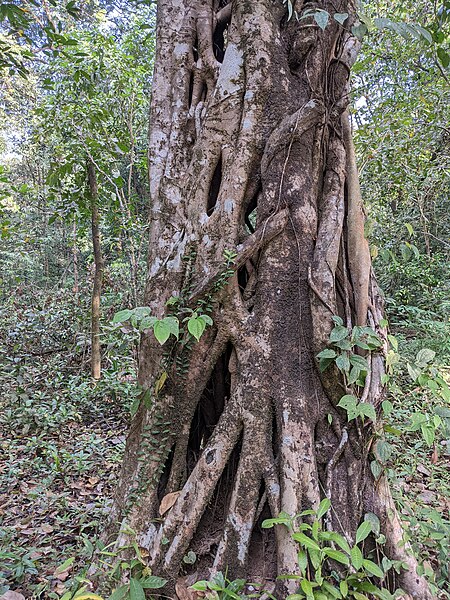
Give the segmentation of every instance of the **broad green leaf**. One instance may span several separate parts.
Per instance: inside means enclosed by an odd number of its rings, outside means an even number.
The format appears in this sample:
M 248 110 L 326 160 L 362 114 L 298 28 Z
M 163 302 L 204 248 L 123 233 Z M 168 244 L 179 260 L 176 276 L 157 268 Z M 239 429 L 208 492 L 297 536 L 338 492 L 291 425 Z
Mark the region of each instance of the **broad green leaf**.
M 345 354 L 340 354 L 335 360 L 336 365 L 340 370 L 344 372 L 348 372 L 350 369 L 350 362 L 348 356 Z
M 348 565 L 349 565 L 349 559 L 347 555 L 342 552 L 329 548 L 325 548 L 323 551 L 325 555 L 332 559 L 343 564 Z
M 371 512 L 367 512 L 364 516 L 364 520 L 370 523 L 372 531 L 377 537 L 380 533 L 380 521 L 377 515 Z
M 344 599 L 347 596 L 348 592 L 348 585 L 346 581 L 344 580 L 342 581 L 341 581 L 339 586 L 341 593 Z
M 330 508 L 331 506 L 331 502 L 329 498 L 324 498 L 320 503 L 317 512 L 317 518 L 318 520 L 322 518 Z
M 389 443 L 384 440 L 379 440 L 375 446 L 375 454 L 378 460 L 384 465 L 386 464 L 391 456 L 393 451 L 392 447 Z
M 365 521 L 358 527 L 356 534 L 356 544 L 357 544 L 365 540 L 371 532 L 372 530 L 371 522 Z
M 350 556 L 352 565 L 357 571 L 361 569 L 363 562 L 363 556 L 361 551 L 359 547 L 355 546 L 351 549 Z
M 202 319 L 205 323 L 206 324 L 211 326 L 213 325 L 213 321 L 211 317 L 210 316 L 206 314 L 203 314 L 198 318 Z
M 336 599 L 340 599 L 341 598 L 341 594 L 340 590 L 326 581 L 324 581 L 322 587 L 330 594 L 332 598 Z
M 368 371 L 369 367 L 366 359 L 365 358 L 355 354 L 352 354 L 349 359 L 351 364 L 355 366 L 358 366 L 361 370 L 365 370 Z
M 130 600 L 146 600 L 145 593 L 143 588 L 139 580 L 135 578 L 131 577 L 133 578 L 130 578 L 130 587 L 129 591 L 130 595 Z
M 372 575 L 373 575 L 382 579 L 384 575 L 383 571 L 380 567 L 370 560 L 364 558 L 363 563 L 363 568 Z
M 168 316 L 163 319 L 164 323 L 166 323 L 170 330 L 171 335 L 172 333 L 178 340 L 179 334 L 179 322 L 178 318 L 172 316 Z
M 422 424 L 421 426 L 421 430 L 424 440 L 430 448 L 433 444 L 435 439 L 435 429 L 433 425 L 426 424 Z
M 150 576 L 143 579 L 139 579 L 143 589 L 158 589 L 164 587 L 164 586 L 167 582 L 167 580 L 160 577 L 154 576 Z
M 332 359 L 336 357 L 337 356 L 336 352 L 332 349 L 327 348 L 317 354 L 317 358 L 319 359 L 323 358 L 328 359 Z
M 349 334 L 349 332 L 347 328 L 343 326 L 339 325 L 335 326 L 337 327 L 334 327 L 330 334 L 330 342 L 336 342 L 345 339 Z
M 417 353 L 415 361 L 418 366 L 420 367 L 425 366 L 431 362 L 432 362 L 436 355 L 436 353 L 432 350 L 427 348 L 423 348 Z
M 162 320 L 158 320 L 154 323 L 153 327 L 154 335 L 158 342 L 162 345 L 169 339 L 171 332 L 171 327 L 169 323 L 164 319 Z
M 358 411 L 361 416 L 366 416 L 372 420 L 372 421 L 376 421 L 376 414 L 374 406 L 372 404 L 361 402 L 358 406 Z
M 342 25 L 344 24 L 349 15 L 348 13 L 335 13 L 333 16 L 333 17 L 336 21 Z
M 300 550 L 298 553 L 298 563 L 300 571 L 300 572 L 303 575 L 301 576 L 305 575 L 308 564 L 307 554 L 304 550 Z
M 329 16 L 330 16 L 328 12 L 321 10 L 314 13 L 314 19 L 318 26 L 323 30 L 325 30 L 329 20 Z
M 306 595 L 308 599 L 309 600 L 310 599 L 314 600 L 313 589 L 313 587 L 311 583 L 306 579 L 302 579 L 300 583 L 301 587 L 303 591 Z
M 409 363 L 407 363 L 407 369 L 410 376 L 413 381 L 416 381 L 419 377 L 421 373 L 421 371 L 419 367 L 413 366 Z
M 303 547 L 310 549 L 319 551 L 320 549 L 319 545 L 313 540 L 304 534 L 300 532 L 297 532 L 292 535 L 292 537 L 294 540 L 299 542 Z
M 128 594 L 129 589 L 129 585 L 127 584 L 121 586 L 115 590 L 113 592 L 109 597 L 108 600 L 123 600 Z
M 151 311 L 150 307 L 142 306 L 140 307 L 136 307 L 133 312 L 134 312 L 138 319 L 142 319 L 145 317 L 150 315 Z
M 196 317 L 191 317 L 188 321 L 187 325 L 189 333 L 198 341 L 202 335 L 205 329 L 206 325 L 204 321 L 200 318 Z
M 198 591 L 206 591 L 208 588 L 208 584 L 209 582 L 205 580 L 201 580 L 197 582 L 190 586 L 190 590 L 191 589 Z
M 157 320 L 156 317 L 150 316 L 145 316 L 141 321 L 139 327 L 141 331 L 144 331 L 145 329 L 149 329 L 154 325 Z
M 357 403 L 358 402 L 356 397 L 352 395 L 344 395 L 336 406 L 346 409 L 346 410 L 351 409 L 356 407 Z
M 118 323 L 123 322 L 129 320 L 132 315 L 133 315 L 133 311 L 128 309 L 124 309 L 116 313 L 115 314 L 112 321 L 114 323 Z

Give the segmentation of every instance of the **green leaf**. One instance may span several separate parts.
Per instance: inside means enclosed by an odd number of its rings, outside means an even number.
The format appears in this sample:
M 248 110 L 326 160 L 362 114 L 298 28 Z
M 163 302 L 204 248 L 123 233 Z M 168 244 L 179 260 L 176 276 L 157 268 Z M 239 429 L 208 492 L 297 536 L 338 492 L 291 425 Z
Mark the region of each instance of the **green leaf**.
M 145 317 L 150 315 L 151 311 L 150 307 L 143 306 L 141 307 L 136 307 L 133 312 L 135 312 L 134 313 L 138 319 L 142 319 Z
M 325 555 L 332 559 L 345 565 L 349 565 L 349 559 L 347 555 L 346 555 L 342 552 L 328 548 L 324 548 L 323 551 Z
M 298 542 L 304 547 L 310 549 L 319 551 L 320 549 L 319 545 L 314 541 L 310 538 L 304 534 L 300 532 L 295 532 L 292 536 L 293 539 Z
M 388 400 L 384 400 L 382 403 L 382 409 L 385 416 L 389 416 L 391 413 L 393 409 L 393 403 Z
M 340 582 L 340 589 L 341 593 L 344 598 L 347 596 L 348 592 L 348 585 L 346 581 L 345 580 Z
M 129 585 L 127 584 L 121 586 L 115 590 L 113 592 L 109 597 L 108 600 L 123 600 L 126 596 L 128 593 L 129 589 Z
M 436 353 L 432 350 L 427 348 L 423 348 L 417 353 L 415 361 L 417 365 L 421 367 L 426 365 L 433 361 L 436 355 Z
M 364 516 L 364 521 L 366 521 L 370 523 L 372 531 L 376 536 L 379 536 L 380 532 L 380 521 L 377 515 L 371 512 L 367 512 Z
M 145 331 L 143 330 L 149 329 L 154 325 L 157 320 L 156 317 L 150 316 L 145 316 L 141 321 L 139 327 L 140 331 Z
M 169 327 L 170 333 L 174 335 L 178 340 L 179 336 L 179 321 L 177 317 L 170 316 L 163 318 L 163 322 Z
M 323 30 L 325 30 L 329 20 L 329 16 L 330 16 L 328 12 L 321 10 L 314 13 L 314 19 L 318 26 Z
M 384 440 L 380 440 L 376 443 L 375 450 L 375 454 L 378 460 L 384 465 L 386 464 L 391 456 L 393 451 L 392 447 L 389 443 Z
M 192 316 L 188 321 L 187 325 L 189 333 L 198 341 L 199 341 L 205 329 L 206 325 L 204 321 L 200 318 Z
M 130 590 L 129 588 L 130 596 L 130 600 L 146 600 L 145 593 L 141 584 L 139 580 L 135 578 L 131 578 L 130 581 Z
M 364 521 L 358 528 L 358 529 L 356 533 L 356 544 L 357 544 L 365 540 L 371 532 L 372 530 L 372 526 L 370 522 L 366 521 Z
M 372 404 L 361 402 L 358 406 L 358 411 L 361 416 L 366 416 L 372 420 L 372 421 L 376 421 L 376 414 L 374 406 Z
M 318 359 L 324 358 L 329 359 L 333 359 L 337 356 L 336 352 L 332 349 L 328 349 L 328 348 L 320 352 L 317 356 Z
M 317 511 L 317 519 L 319 520 L 327 513 L 331 506 L 331 502 L 329 498 L 324 498 L 320 503 L 320 504 Z
M 434 426 L 430 425 L 424 423 L 424 424 L 421 425 L 421 430 L 424 440 L 430 448 L 433 444 L 435 439 L 435 430 Z
M 322 586 L 332 597 L 332 598 L 336 599 L 340 599 L 341 597 L 341 592 L 335 587 L 326 581 L 324 581 L 322 585 Z
M 211 317 L 210 316 L 206 314 L 201 314 L 199 318 L 203 320 L 206 324 L 211 326 L 213 325 L 213 321 Z
M 348 554 L 350 554 L 350 548 L 348 543 L 344 537 L 336 532 L 331 532 L 325 531 L 327 532 L 320 532 L 319 539 L 324 540 L 331 541 L 338 545 L 342 549 Z
M 158 589 L 164 587 L 165 584 L 166 586 L 167 580 L 160 577 L 154 576 L 149 576 L 144 579 L 140 579 L 140 583 L 141 583 L 143 589 Z
M 355 366 L 357 366 L 362 370 L 368 371 L 369 367 L 366 359 L 358 355 L 354 354 L 352 354 L 349 359 L 351 364 Z
M 426 41 L 430 44 L 434 41 L 433 40 L 431 33 L 426 29 L 420 25 L 419 24 L 415 24 L 415 28 Z
M 361 24 L 355 25 L 353 26 L 351 30 L 354 36 L 358 38 L 360 40 L 364 39 L 363 38 L 366 34 L 368 30 L 367 26 L 363 23 L 359 23 Z
M 191 589 L 198 591 L 207 591 L 208 589 L 208 584 L 209 582 L 205 580 L 201 580 L 197 582 L 190 586 L 190 590 Z
M 165 319 L 161 319 L 163 320 L 158 320 L 154 323 L 153 327 L 154 335 L 158 342 L 162 345 L 167 341 L 170 336 L 171 332 L 171 328 L 170 324 Z
M 437 50 L 437 54 L 440 61 L 443 67 L 446 68 L 449 66 L 450 62 L 450 55 L 441 47 L 440 46 Z
M 352 395 L 344 395 L 336 406 L 346 409 L 346 410 L 351 409 L 356 407 L 357 403 L 358 402 L 356 397 Z
M 413 381 L 415 382 L 419 377 L 421 375 L 421 371 L 419 367 L 413 366 L 408 363 L 407 362 L 407 367 L 408 373 Z
M 336 366 L 342 371 L 347 373 L 350 369 L 350 362 L 348 356 L 345 354 L 340 354 L 335 360 Z
M 310 582 L 306 579 L 302 579 L 300 583 L 301 587 L 303 591 L 307 596 L 309 599 L 310 597 L 314 598 L 313 593 L 313 588 L 311 582 Z
M 350 556 L 352 565 L 357 571 L 361 569 L 363 562 L 363 556 L 361 551 L 359 547 L 355 546 L 351 549 L 351 551 Z
M 375 577 L 383 578 L 384 574 L 381 568 L 373 562 L 367 559 L 363 559 L 363 568 L 372 575 L 377 576 Z
M 124 309 L 116 313 L 115 314 L 113 318 L 112 323 L 118 323 L 123 322 L 129 320 L 132 315 L 133 315 L 133 311 L 128 309 Z
M 333 16 L 333 17 L 336 21 L 342 25 L 343 25 L 347 18 L 348 18 L 349 14 L 345 12 L 346 13 L 335 13 Z
M 330 342 L 336 342 L 345 339 L 349 334 L 349 332 L 347 328 L 343 326 L 339 325 L 335 326 L 337 327 L 334 327 L 330 334 Z
M 300 550 L 298 553 L 298 563 L 300 571 L 300 572 L 303 575 L 301 576 L 305 575 L 308 564 L 308 560 L 306 552 L 304 550 Z
M 292 518 L 286 513 L 280 512 L 279 516 L 275 518 L 271 518 L 263 520 L 261 527 L 264 528 L 271 528 L 275 525 L 280 524 L 290 527 L 292 524 Z

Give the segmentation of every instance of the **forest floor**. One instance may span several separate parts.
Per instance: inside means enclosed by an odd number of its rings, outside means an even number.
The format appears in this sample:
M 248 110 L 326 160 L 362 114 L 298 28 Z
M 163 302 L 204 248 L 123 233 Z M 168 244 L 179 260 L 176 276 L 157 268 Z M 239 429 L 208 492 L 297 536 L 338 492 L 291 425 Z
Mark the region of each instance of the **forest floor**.
M 3 390 L 0 399 L 0 591 L 9 588 L 23 594 L 27 598 L 58 598 L 80 585 L 93 553 L 97 536 L 102 527 L 116 482 L 123 451 L 128 420 L 130 373 L 124 376 L 119 389 L 112 383 L 118 374 L 114 371 L 106 373 L 103 383 L 93 386 L 87 375 L 55 375 L 59 367 L 57 355 L 32 357 L 28 355 L 15 362 L 11 359 L 0 374 L 0 384 Z M 450 598 L 449 564 L 450 550 L 450 471 L 449 420 L 436 427 L 432 443 L 423 436 L 421 429 L 411 432 L 411 419 L 414 412 L 427 415 L 427 424 L 434 423 L 435 405 L 441 404 L 434 395 L 411 385 L 399 386 L 397 381 L 390 396 L 392 408 L 386 418 L 390 448 L 386 463 L 395 498 L 404 520 L 406 534 L 421 560 L 424 571 L 438 587 L 440 600 Z

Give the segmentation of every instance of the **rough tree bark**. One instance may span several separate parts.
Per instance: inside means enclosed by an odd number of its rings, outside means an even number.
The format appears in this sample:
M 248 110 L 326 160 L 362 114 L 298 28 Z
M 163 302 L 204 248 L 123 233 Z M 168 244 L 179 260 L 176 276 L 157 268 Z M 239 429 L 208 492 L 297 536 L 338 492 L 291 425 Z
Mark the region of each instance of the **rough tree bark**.
M 410 564 L 400 583 L 410 597 L 423 600 L 433 597 L 402 544 L 400 523 L 384 477 L 375 482 L 369 467 L 369 455 L 376 424 L 347 422 L 347 414 L 336 405 L 348 390 L 337 368 L 320 373 L 315 355 L 327 345 L 334 315 L 340 315 L 347 327 L 370 324 L 384 341 L 381 301 L 372 271 L 347 109 L 349 74 L 360 44 L 350 32 L 356 18 L 353 0 L 295 3 L 299 16 L 307 8 L 350 14 L 343 27 L 333 18 L 323 32 L 312 19 L 288 19 L 282 0 L 234 0 L 228 4 L 214 0 L 158 0 L 157 49 L 150 120 L 149 151 L 151 198 L 151 238 L 146 302 L 158 319 L 172 311 L 182 319 L 190 308 L 210 309 L 214 324 L 195 345 L 184 337 L 160 347 L 150 333 L 142 338 L 139 383 L 152 392 L 152 403 L 142 402 L 132 424 L 108 534 L 116 535 L 118 547 L 127 545 L 131 528 L 155 573 L 168 577 L 172 585 L 187 569 L 182 560 L 189 548 L 197 553 L 197 576 L 228 568 L 228 575 L 274 580 L 278 574 L 298 572 L 297 547 L 283 526 L 267 532 L 260 530 L 261 519 L 284 511 L 293 515 L 329 496 L 333 508 L 327 526 L 352 540 L 365 512 L 378 514 L 387 538 L 387 554 Z M 378 409 L 382 396 L 383 352 L 373 353 L 363 396 Z M 175 505 L 161 517 L 159 511 L 162 498 L 179 491 Z M 276 596 L 282 600 L 295 589 L 295 582 L 279 582 Z M 237 257 L 227 274 L 223 252 L 234 251 Z M 154 391 L 163 371 L 169 375 L 161 391 Z M 180 298 L 175 308 L 165 306 L 171 295 Z
M 101 355 L 100 332 L 100 311 L 101 291 L 103 278 L 104 264 L 101 248 L 100 233 L 100 217 L 98 203 L 98 187 L 95 166 L 92 160 L 88 159 L 87 165 L 89 194 L 91 213 L 91 228 L 94 258 L 94 270 L 93 285 L 91 301 L 91 374 L 94 380 L 100 379 L 101 375 Z

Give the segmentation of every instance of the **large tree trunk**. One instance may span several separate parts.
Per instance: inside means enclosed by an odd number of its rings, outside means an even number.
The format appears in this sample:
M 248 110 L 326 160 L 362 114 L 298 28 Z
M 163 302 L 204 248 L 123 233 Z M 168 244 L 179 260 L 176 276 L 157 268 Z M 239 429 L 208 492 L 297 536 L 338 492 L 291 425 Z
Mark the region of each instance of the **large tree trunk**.
M 294 5 L 300 16 L 307 7 L 349 14 L 344 28 L 332 17 L 324 31 L 311 19 L 288 19 L 286 6 L 280 0 L 235 0 L 227 6 L 206 0 L 160 0 L 158 6 L 156 69 L 154 74 L 149 145 L 151 200 L 151 240 L 146 301 L 158 319 L 172 310 L 182 320 L 190 308 L 210 312 L 214 322 L 196 345 L 185 335 L 160 347 L 151 333 L 142 338 L 139 376 L 141 385 L 152 392 L 152 404 L 143 401 L 132 423 L 111 522 L 109 532 L 118 535 L 118 546 L 127 544 L 131 526 L 155 573 L 168 576 L 172 584 L 183 572 L 183 557 L 190 548 L 197 553 L 196 573 L 228 569 L 229 576 L 261 577 L 269 582 L 281 574 L 298 572 L 297 546 L 283 526 L 265 533 L 260 527 L 262 518 L 284 511 L 292 515 L 317 505 L 324 496 L 330 497 L 333 509 L 326 525 L 352 540 L 365 512 L 378 513 L 388 540 L 385 551 L 392 557 L 411 561 L 401 583 L 412 598 L 432 598 L 424 581 L 415 574 L 415 562 L 400 544 L 399 522 L 384 477 L 375 482 L 368 465 L 375 424 L 352 420 L 336 405 L 344 394 L 353 393 L 336 368 L 320 373 L 315 355 L 327 345 L 334 315 L 340 315 L 347 327 L 369 324 L 385 340 L 380 299 L 371 268 L 347 109 L 349 72 L 357 54 L 358 40 L 349 32 L 355 21 L 355 5 L 349 0 Z M 383 353 L 372 353 L 362 399 L 378 408 L 382 397 Z M 160 502 L 168 493 L 181 491 L 173 507 L 160 518 Z M 284 598 L 297 586 L 290 580 L 278 583 L 277 598 Z M 169 374 L 163 389 L 155 393 L 155 385 L 164 371 Z M 172 295 L 181 297 L 175 309 L 165 304 Z M 223 258 L 226 251 L 237 253 L 233 264 Z

